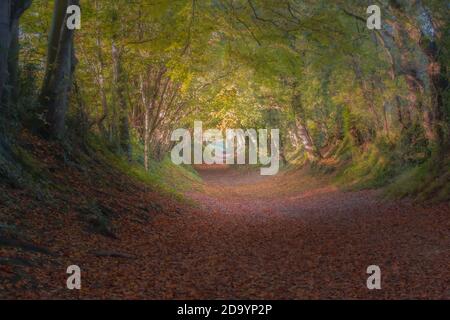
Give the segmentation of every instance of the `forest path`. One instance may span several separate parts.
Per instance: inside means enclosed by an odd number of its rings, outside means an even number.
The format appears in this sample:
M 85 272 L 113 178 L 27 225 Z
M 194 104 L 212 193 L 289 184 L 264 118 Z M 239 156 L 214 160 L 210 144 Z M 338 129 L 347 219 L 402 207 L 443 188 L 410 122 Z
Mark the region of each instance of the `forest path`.
M 401 298 L 450 298 L 450 237 L 449 203 L 422 208 L 405 201 L 385 201 L 378 196 L 376 191 L 342 192 L 324 180 L 312 177 L 302 170 L 283 172 L 273 177 L 261 177 L 258 171 L 247 171 L 218 166 L 197 168 L 204 182 L 186 195 L 199 205 L 190 206 L 159 195 L 123 176 L 115 175 L 105 187 L 102 177 L 87 184 L 82 173 L 71 173 L 70 177 L 81 190 L 75 194 L 96 195 L 107 208 L 114 208 L 114 230 L 117 238 L 112 239 L 89 231 L 77 211 L 64 213 L 43 206 L 27 212 L 26 226 L 35 230 L 29 235 L 33 243 L 49 249 L 54 255 L 19 250 L 14 247 L 0 247 L 0 290 L 0 298 L 139 299 L 218 299 Z M 67 265 L 79 265 L 82 273 L 82 290 L 66 290 Z M 366 269 L 370 265 L 379 265 L 382 273 L 382 290 L 368 290 Z M 27 263 L 21 267 L 4 265 L 10 257 Z M 74 199 L 73 209 L 78 211 L 80 200 Z M 25 193 L 20 203 L 27 203 Z
M 313 178 L 302 171 L 282 173 L 274 177 L 261 177 L 258 171 L 243 171 L 221 166 L 197 167 L 205 183 L 204 190 L 188 194 L 200 203 L 206 213 L 198 216 L 192 220 L 198 238 L 191 243 L 194 252 L 202 258 L 190 272 L 199 272 L 202 276 L 195 286 L 200 297 L 227 298 L 381 298 L 443 297 L 450 298 L 449 273 L 450 247 L 448 206 L 430 208 L 413 206 L 407 201 L 396 202 L 382 200 L 375 191 L 343 192 L 318 179 Z M 369 265 L 379 265 L 382 272 L 382 290 L 369 291 L 366 286 L 367 275 L 366 270 Z

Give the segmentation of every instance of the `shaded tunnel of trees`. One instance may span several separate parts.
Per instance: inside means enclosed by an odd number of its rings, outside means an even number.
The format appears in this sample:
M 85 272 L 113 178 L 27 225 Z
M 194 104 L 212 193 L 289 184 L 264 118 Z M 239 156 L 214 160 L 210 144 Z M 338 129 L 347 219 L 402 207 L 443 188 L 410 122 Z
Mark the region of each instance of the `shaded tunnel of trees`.
M 450 1 L 443 0 L 0 0 L 0 298 L 79 299 L 117 298 L 168 299 L 236 299 L 449 298 L 450 114 L 448 81 Z M 276 176 L 261 176 L 264 161 L 240 166 L 176 164 L 170 157 L 179 141 L 171 141 L 173 131 L 180 128 L 192 129 L 201 120 L 205 129 L 223 133 L 230 128 L 251 131 L 279 129 L 281 167 Z M 82 290 L 67 287 L 67 267 L 76 265 L 82 272 Z M 382 289 L 368 287 L 368 266 L 380 268 Z M 369 28 L 369 5 L 378 5 L 381 16 L 380 28 Z M 81 9 L 81 26 L 77 27 L 77 9 Z
M 0 10 L 1 175 L 15 180 L 13 141 L 20 131 L 26 129 L 44 138 L 70 144 L 85 144 L 91 134 L 99 137 L 109 148 L 133 161 L 137 159 L 149 170 L 149 158 L 162 160 L 171 148 L 170 134 L 175 128 L 190 127 L 195 119 L 215 128 L 280 128 L 282 135 L 282 154 L 285 161 L 320 162 L 331 157 L 335 163 L 365 163 L 366 169 L 354 174 L 369 175 L 376 186 L 386 184 L 409 167 L 427 171 L 431 180 L 443 174 L 447 177 L 449 135 L 448 74 L 448 1 L 404 0 L 376 1 L 382 12 L 382 29 L 368 30 L 366 7 L 359 1 L 282 1 L 260 0 L 125 1 L 27 0 L 3 0 Z M 83 25 L 79 31 L 65 27 L 70 16 L 66 9 L 71 5 L 81 5 Z M 375 167 L 379 172 L 373 172 L 366 167 Z

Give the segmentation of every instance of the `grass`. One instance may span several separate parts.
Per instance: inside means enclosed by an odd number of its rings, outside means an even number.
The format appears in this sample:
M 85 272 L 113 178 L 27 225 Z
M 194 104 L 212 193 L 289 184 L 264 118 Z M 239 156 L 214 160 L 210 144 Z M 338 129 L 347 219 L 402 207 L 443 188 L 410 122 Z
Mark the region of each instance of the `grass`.
M 200 187 L 201 180 L 194 169 L 189 166 L 178 166 L 173 164 L 167 156 L 161 161 L 150 159 L 150 167 L 147 172 L 144 168 L 140 144 L 133 145 L 134 153 L 131 163 L 124 157 L 109 149 L 99 137 L 90 134 L 88 138 L 86 152 L 73 152 L 74 150 L 64 147 L 59 155 L 66 165 L 76 166 L 84 171 L 100 162 L 101 166 L 112 168 L 136 181 L 146 184 L 150 189 L 181 202 L 192 204 L 190 200 L 184 197 L 184 192 Z M 51 193 L 50 189 L 59 191 L 70 195 L 71 190 L 70 186 L 51 181 L 52 174 L 37 156 L 17 143 L 11 146 L 10 157 L 6 158 L 0 151 L 0 178 L 6 182 L 20 188 L 26 188 L 43 197 L 51 199 L 45 196 Z
M 394 198 L 398 198 L 411 197 L 415 198 L 417 202 L 424 201 L 439 202 L 450 201 L 450 159 L 444 160 L 443 165 L 438 169 L 434 160 L 430 159 L 423 164 L 422 164 L 406 170 L 401 174 L 390 184 L 385 188 L 384 192 L 387 197 Z
M 392 159 L 389 154 L 387 154 L 373 145 L 370 145 L 366 151 L 359 154 L 354 154 L 353 159 L 350 164 L 338 170 L 335 181 L 339 185 L 349 189 L 368 189 L 381 187 L 387 184 L 396 174 L 399 168 L 394 165 Z
M 414 199 L 418 202 L 441 202 L 450 200 L 450 161 L 449 157 L 443 160 L 436 160 L 436 157 L 430 157 L 426 160 L 421 160 L 413 162 L 402 159 L 401 154 L 397 147 L 381 141 L 367 145 L 361 150 L 351 147 L 344 141 L 341 147 L 334 152 L 333 158 L 337 161 L 333 163 L 333 170 L 325 170 L 330 166 L 324 161 L 317 163 L 315 172 L 326 174 L 333 172 L 333 180 L 339 188 L 346 190 L 356 190 L 381 188 L 386 198 L 402 198 L 409 197 Z
M 92 136 L 89 140 L 90 147 L 100 156 L 106 164 L 111 166 L 123 173 L 149 186 L 154 190 L 158 191 L 179 201 L 190 202 L 183 195 L 184 192 L 199 187 L 201 179 L 191 167 L 187 166 L 178 166 L 172 163 L 170 158 L 166 157 L 161 162 L 150 158 L 149 163 L 149 169 L 147 172 L 142 163 L 142 153 L 139 152 L 141 147 L 138 145 L 133 145 L 133 158 L 131 162 L 124 157 L 116 154 L 111 151 L 97 138 Z
M 353 147 L 345 141 L 334 149 L 330 157 L 308 165 L 311 175 L 327 177 L 327 181 L 331 181 L 344 190 L 354 190 L 382 188 L 386 197 L 391 198 L 400 198 L 409 197 L 421 201 L 441 202 L 450 200 L 450 157 L 438 161 L 432 157 L 425 161 L 419 162 L 412 162 L 402 161 L 399 157 L 399 152 L 394 146 L 384 143 L 373 143 L 360 149 Z M 88 146 L 91 154 L 77 153 L 75 161 L 82 166 L 88 166 L 94 157 L 104 164 L 146 185 L 151 189 L 182 202 L 191 203 L 183 194 L 187 191 L 201 189 L 201 179 L 191 166 L 180 166 L 174 165 L 167 156 L 161 162 L 150 158 L 149 171 L 145 170 L 143 164 L 143 148 L 141 144 L 134 143 L 131 163 L 124 157 L 109 149 L 101 139 L 93 135 L 88 138 Z M 0 156 L 0 168 L 10 175 L 16 171 L 15 175 L 21 179 L 9 179 L 23 185 L 27 185 L 35 189 L 37 185 L 42 193 L 48 186 L 50 175 L 45 166 L 30 152 L 15 144 L 12 148 L 13 157 L 8 161 Z M 289 171 L 307 165 L 303 153 L 291 153 L 289 159 L 297 160 L 284 166 L 283 171 Z M 256 166 L 239 166 L 239 170 L 244 172 Z M 55 186 L 63 189 L 69 186 Z

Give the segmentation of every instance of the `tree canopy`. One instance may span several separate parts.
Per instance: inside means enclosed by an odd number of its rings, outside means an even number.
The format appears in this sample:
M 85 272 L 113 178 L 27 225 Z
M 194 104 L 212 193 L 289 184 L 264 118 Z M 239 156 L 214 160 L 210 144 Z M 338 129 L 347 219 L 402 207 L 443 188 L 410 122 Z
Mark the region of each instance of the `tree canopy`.
M 210 128 L 281 128 L 284 154 L 292 158 L 300 156 L 314 161 L 329 156 L 348 158 L 366 152 L 368 144 L 397 151 L 400 163 L 424 163 L 431 155 L 441 158 L 448 146 L 448 26 L 445 14 L 448 4 L 444 1 L 419 1 L 385 0 L 376 2 L 381 9 L 381 30 L 367 28 L 367 6 L 358 1 L 259 0 L 113 1 L 81 1 L 82 28 L 65 33 L 64 22 L 69 16 L 64 9 L 78 0 L 6 1 L 20 13 L 7 18 L 16 21 L 15 28 L 8 31 L 18 40 L 10 42 L 9 64 L 1 74 L 9 75 L 2 86 L 2 104 L 10 109 L 9 116 L 19 118 L 31 129 L 59 139 L 72 135 L 84 137 L 93 134 L 101 136 L 110 147 L 132 159 L 133 147 L 142 146 L 146 168 L 149 157 L 162 159 L 171 147 L 170 134 L 177 127 L 192 127 L 194 120 L 201 120 Z

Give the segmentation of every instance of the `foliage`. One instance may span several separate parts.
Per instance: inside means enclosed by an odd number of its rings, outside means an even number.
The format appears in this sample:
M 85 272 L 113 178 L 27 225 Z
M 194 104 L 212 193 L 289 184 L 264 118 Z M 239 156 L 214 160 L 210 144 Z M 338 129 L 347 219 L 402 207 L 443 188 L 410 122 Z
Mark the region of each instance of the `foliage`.
M 382 186 L 409 168 L 422 165 L 436 153 L 445 153 L 449 126 L 448 91 L 444 87 L 433 91 L 432 67 L 439 63 L 448 88 L 448 71 L 445 65 L 448 55 L 448 27 L 442 14 L 444 6 L 438 1 L 419 3 L 381 1 L 385 17 L 382 31 L 372 31 L 365 27 L 365 7 L 358 1 L 274 1 L 270 0 L 156 1 L 148 0 L 107 2 L 97 0 L 83 3 L 82 28 L 75 33 L 74 47 L 77 62 L 66 125 L 68 143 L 85 143 L 88 135 L 97 134 L 112 153 L 123 153 L 124 131 L 129 129 L 130 140 L 125 142 L 133 151 L 130 166 L 137 166 L 133 174 L 143 164 L 151 177 L 160 169 L 156 163 L 165 168 L 167 153 L 172 145 L 170 134 L 176 127 L 192 128 L 194 120 L 202 120 L 207 128 L 280 128 L 284 157 L 298 164 L 318 156 L 317 161 L 333 159 L 333 166 L 345 168 L 342 180 L 350 182 L 364 178 L 359 187 Z M 15 120 L 9 131 L 23 127 L 35 132 L 46 123 L 44 107 L 37 102 L 45 70 L 48 36 L 53 8 L 53 1 L 35 0 L 20 20 L 20 96 L 12 116 Z M 299 124 L 317 153 L 311 158 L 299 134 Z M 436 57 L 429 52 L 432 45 L 440 47 Z M 430 33 L 427 17 L 431 17 L 435 31 Z M 443 105 L 436 105 L 440 94 Z M 441 131 L 442 141 L 435 141 Z

